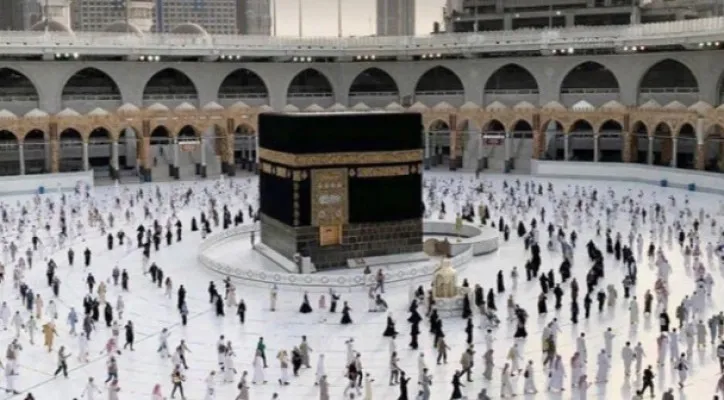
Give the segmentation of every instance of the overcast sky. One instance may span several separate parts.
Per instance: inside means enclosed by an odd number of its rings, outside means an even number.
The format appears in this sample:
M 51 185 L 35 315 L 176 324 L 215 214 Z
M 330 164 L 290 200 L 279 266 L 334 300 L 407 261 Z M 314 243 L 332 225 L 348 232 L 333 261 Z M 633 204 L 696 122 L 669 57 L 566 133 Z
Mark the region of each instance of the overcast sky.
M 301 0 L 303 11 L 303 36 L 337 36 L 337 0 Z M 376 6 L 376 0 L 342 0 L 342 24 L 344 36 L 357 35 L 368 35 L 374 33 L 376 28 L 375 18 Z M 277 35 L 284 36 L 297 36 L 299 27 L 298 8 L 300 0 L 271 0 L 276 1 L 277 17 L 278 24 Z M 426 34 L 432 31 L 433 22 L 440 21 L 445 0 L 416 0 L 416 30 L 418 34 Z

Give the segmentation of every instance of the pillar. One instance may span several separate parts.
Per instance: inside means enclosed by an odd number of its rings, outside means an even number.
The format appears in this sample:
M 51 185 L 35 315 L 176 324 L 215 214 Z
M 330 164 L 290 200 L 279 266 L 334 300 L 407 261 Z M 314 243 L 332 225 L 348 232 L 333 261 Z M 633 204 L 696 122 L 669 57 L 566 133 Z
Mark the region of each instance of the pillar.
M 255 153 L 254 167 L 253 172 L 257 173 L 258 175 L 259 169 L 259 157 L 260 159 L 259 152 L 259 140 L 258 133 L 255 133 L 253 137 L 254 141 L 254 155 Z
M 543 146 L 545 139 L 543 134 L 539 128 L 535 128 L 533 132 L 533 144 L 532 159 L 541 159 L 543 151 Z
M 653 165 L 654 153 L 654 141 L 653 136 L 650 135 L 646 138 L 648 139 L 647 146 L 647 164 L 649 165 Z
M 671 156 L 670 165 L 672 168 L 676 168 L 677 166 L 678 143 L 678 138 L 674 137 L 672 137 L 671 142 Z
M 202 178 L 207 178 L 207 170 L 206 151 L 207 139 L 208 141 L 206 134 L 200 138 L 200 164 L 201 164 L 199 173 Z
M 511 156 L 512 139 L 510 135 L 506 132 L 504 132 L 504 172 L 510 172 L 512 166 L 510 162 Z
M 179 165 L 179 155 L 180 147 L 178 137 L 172 137 L 172 161 L 170 166 L 169 164 L 169 176 L 176 179 L 180 179 Z
M 18 145 L 19 166 L 20 175 L 24 175 L 25 173 L 25 163 L 24 150 L 24 146 L 22 142 L 19 142 Z
M 150 159 L 150 139 L 151 133 L 149 121 L 143 121 L 141 136 L 138 142 L 139 146 L 139 168 L 141 180 L 143 182 L 151 182 L 152 178 L 151 167 L 152 163 Z
M 461 144 L 464 139 L 460 137 L 460 133 L 458 129 L 457 118 L 457 114 L 450 114 L 449 117 L 448 125 L 450 129 L 450 149 L 449 170 L 453 171 L 457 170 L 459 164 L 458 160 L 461 155 L 460 149 L 462 148 Z
M 87 140 L 83 140 L 82 143 L 82 158 L 83 170 L 87 172 L 90 168 L 89 161 L 89 157 L 88 144 Z
M 633 153 L 633 143 L 634 137 L 631 132 L 620 132 L 623 140 L 623 146 L 621 158 L 623 163 L 629 163 L 633 162 L 632 151 Z
M 705 168 L 706 156 L 706 148 L 705 143 L 701 143 L 697 143 L 695 158 L 695 168 L 698 170 L 704 170 Z
M 50 152 L 50 167 L 51 173 L 55 173 L 59 172 L 60 150 L 59 136 L 57 130 L 57 124 L 52 122 L 49 126 Z
M 661 161 L 660 159 L 661 164 L 665 165 L 670 163 L 672 158 L 672 147 L 673 137 L 669 137 L 668 139 L 663 141 L 661 148 Z
M 111 166 L 110 170 L 111 174 L 111 178 L 114 180 L 119 180 L 119 158 L 118 139 L 112 140 L 111 145 Z
M 234 176 L 236 171 L 234 160 L 234 142 L 235 122 L 231 117 L 226 120 L 226 129 L 222 133 L 222 173 L 228 176 Z
M 569 160 L 569 146 L 570 136 L 569 134 L 564 132 L 563 137 L 564 150 L 563 158 L 564 162 Z
M 424 132 L 424 143 L 425 147 L 424 152 L 424 169 L 429 171 L 430 167 L 430 156 L 431 152 L 430 145 L 430 138 L 431 134 L 429 132 L 425 131 Z
M 593 145 L 594 143 L 593 150 L 594 154 L 593 155 L 593 161 L 595 162 L 599 162 L 600 158 L 600 151 L 599 149 L 600 143 L 599 144 L 600 139 L 600 135 L 598 134 L 594 134 L 593 137 Z
M 478 137 L 477 148 L 477 154 L 476 158 L 477 162 L 477 171 L 481 171 L 487 167 L 486 162 L 484 155 L 484 138 L 482 132 L 481 133 L 477 133 Z

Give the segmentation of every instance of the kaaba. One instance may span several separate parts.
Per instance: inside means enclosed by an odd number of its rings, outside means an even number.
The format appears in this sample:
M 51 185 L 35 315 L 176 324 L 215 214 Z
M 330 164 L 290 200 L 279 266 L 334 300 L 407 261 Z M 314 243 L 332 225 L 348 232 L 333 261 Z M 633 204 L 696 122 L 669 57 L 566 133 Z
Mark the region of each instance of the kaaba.
M 368 113 L 294 114 L 266 113 L 259 115 L 259 152 L 260 164 L 259 179 L 261 242 L 290 260 L 297 254 L 310 258 L 317 270 L 347 267 L 347 260 L 387 255 L 422 252 L 422 219 L 422 121 L 420 113 Z

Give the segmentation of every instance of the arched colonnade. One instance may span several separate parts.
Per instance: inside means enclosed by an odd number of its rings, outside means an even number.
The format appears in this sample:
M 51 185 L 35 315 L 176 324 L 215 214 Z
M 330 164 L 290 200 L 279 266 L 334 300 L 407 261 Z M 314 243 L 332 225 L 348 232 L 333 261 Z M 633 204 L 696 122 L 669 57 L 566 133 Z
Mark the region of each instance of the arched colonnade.
M 602 140 L 614 141 L 621 162 L 637 162 L 705 170 L 724 171 L 724 110 L 712 109 L 700 111 L 690 110 L 624 108 L 604 108 L 581 111 L 568 109 L 561 106 L 485 109 L 469 104 L 459 108 L 443 105 L 428 108 L 418 104 L 401 111 L 422 113 L 426 166 L 434 165 L 441 147 L 446 147 L 447 164 L 453 169 L 463 167 L 463 155 L 471 157 L 477 164 L 476 168 L 484 167 L 487 148 L 503 147 L 506 165 L 511 168 L 516 156 L 513 145 L 517 139 L 532 139 L 532 150 L 529 159 L 556 158 L 549 150 L 552 136 L 562 140 L 562 159 L 570 160 L 570 143 L 579 140 L 593 141 L 593 161 L 605 161 L 600 158 Z M 179 148 L 189 140 L 213 148 L 222 165 L 222 173 L 233 175 L 239 166 L 253 171 L 257 163 L 256 138 L 258 115 L 271 110 L 267 107 L 223 108 L 216 107 L 187 110 L 122 109 L 103 115 L 44 115 L 17 117 L 0 117 L 0 141 L 6 146 L 14 140 L 17 147 L 21 174 L 25 173 L 25 153 L 33 146 L 45 146 L 49 166 L 47 172 L 62 172 L 63 160 L 72 151 L 78 152 L 83 170 L 91 168 L 88 147 L 98 142 L 112 147 L 110 163 L 112 173 L 118 173 L 118 142 L 134 141 L 139 172 L 149 178 L 154 161 L 153 147 L 163 143 L 171 146 L 165 156 L 173 158 L 168 164 L 177 166 Z M 690 156 L 684 158 L 682 148 L 689 149 Z M 245 143 L 240 154 L 238 141 Z M 200 165 L 206 165 L 202 151 Z

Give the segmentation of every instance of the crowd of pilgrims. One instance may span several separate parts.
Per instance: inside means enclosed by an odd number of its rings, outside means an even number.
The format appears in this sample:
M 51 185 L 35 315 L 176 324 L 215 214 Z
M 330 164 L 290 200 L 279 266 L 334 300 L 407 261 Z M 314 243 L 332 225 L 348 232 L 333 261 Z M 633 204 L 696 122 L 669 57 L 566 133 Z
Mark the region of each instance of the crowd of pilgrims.
M 410 291 L 406 320 L 409 325 L 409 350 L 419 352 L 416 374 L 403 370 L 397 345 L 398 325 L 385 296 L 385 276 L 381 269 L 370 276 L 368 313 L 388 313 L 383 335 L 389 342 L 389 385 L 399 387 L 397 399 L 430 400 L 432 387 L 450 384 L 450 399 L 504 397 L 548 391 L 559 392 L 569 389 L 585 400 L 590 385 L 606 385 L 614 362 L 621 362 L 634 399 L 641 399 L 646 390 L 653 398 L 656 375 L 665 376 L 667 366 L 676 373 L 680 390 L 685 390 L 688 376 L 695 367 L 694 353 L 710 353 L 724 373 L 724 313 L 712 309 L 713 274 L 722 265 L 714 243 L 700 242 L 706 228 L 715 239 L 720 233 L 715 216 L 690 207 L 688 198 L 647 199 L 643 192 L 601 193 L 596 188 L 570 185 L 557 194 L 552 183 L 505 181 L 499 187 L 462 178 L 435 177 L 425 180 L 425 217 L 446 219 L 450 202 L 455 218 L 494 228 L 502 234 L 503 246 L 522 246 L 528 255 L 524 266 L 525 282 L 519 282 L 518 267 L 498 271 L 495 283 L 486 292 L 481 284 L 462 280 L 462 305 L 459 316 L 439 315 L 430 286 L 424 284 Z M 107 380 L 99 385 L 91 376 L 79 397 L 95 400 L 103 390 L 111 400 L 123 398 L 117 367 L 125 350 L 134 351 L 135 328 L 132 320 L 124 321 L 124 294 L 132 291 L 127 269 L 95 265 L 84 238 L 96 233 L 106 238 L 107 249 L 142 250 L 142 274 L 174 301 L 182 324 L 187 325 L 189 312 L 184 285 L 177 286 L 152 259 L 165 238 L 166 247 L 182 242 L 185 223 L 178 216 L 181 209 L 193 206 L 200 215 L 188 221 L 189 230 L 204 237 L 214 231 L 256 220 L 257 216 L 244 185 L 224 180 L 207 186 L 174 186 L 163 192 L 159 187 L 119 188 L 104 199 L 79 186 L 75 193 L 34 198 L 29 204 L 1 205 L 4 258 L 0 268 L 0 279 L 4 278 L 6 266 L 12 266 L 12 281 L 20 302 L 14 313 L 6 300 L 0 307 L 0 323 L 14 333 L 3 363 L 5 379 L 4 391 L 18 393 L 15 384 L 24 344 L 34 346 L 38 331 L 48 352 L 55 353 L 56 376 L 68 375 L 68 362 L 89 363 L 88 341 L 103 335 Z M 250 386 L 267 384 L 267 345 L 262 336 L 257 343 L 250 374 L 236 369 L 234 345 L 222 335 L 216 344 L 218 368 L 210 371 L 204 383 L 204 400 L 216 399 L 218 381 L 236 385 L 238 400 L 250 399 Z M 586 333 L 581 331 L 565 360 L 558 339 L 566 319 L 575 326 L 589 317 L 595 300 L 598 314 L 612 313 L 622 301 L 629 312 L 630 332 L 618 332 L 611 327 L 601 329 L 604 345 L 589 362 Z M 68 268 L 74 268 L 74 249 L 83 248 L 83 269 L 88 290 L 78 311 L 72 305 L 64 317 L 69 335 L 79 338 L 74 357 L 65 346 L 54 349 L 55 337 L 65 333 L 58 325 L 58 300 L 63 298 L 56 259 L 66 255 Z M 173 348 L 169 343 L 171 333 L 165 327 L 158 335 L 158 356 L 172 360 L 168 385 L 158 383 L 149 391 L 153 400 L 165 399 L 163 387 L 171 387 L 170 396 L 184 398 L 186 355 L 190 350 L 183 339 Z M 355 337 L 346 339 L 345 399 L 372 400 L 376 371 L 368 372 L 362 365 L 363 354 L 355 349 Z M 273 374 L 281 388 L 287 385 L 306 368 L 312 368 L 310 345 L 304 335 L 297 346 L 275 352 L 280 372 Z M 209 303 L 219 319 L 231 314 L 244 325 L 247 305 L 236 293 L 236 284 L 226 277 L 222 294 L 213 280 L 208 287 Z M 341 325 L 353 324 L 353 308 L 332 289 L 320 296 L 317 305 L 323 323 L 339 310 Z M 435 375 L 435 367 L 426 361 L 424 345 L 433 350 L 436 365 L 448 363 L 448 350 L 464 347 L 452 378 Z M 692 279 L 690 292 L 670 307 L 671 269 L 684 269 Z M 639 329 L 647 331 L 651 316 L 658 319 L 657 355 L 647 355 L 641 342 L 632 343 Z M 31 287 L 24 276 L 33 268 L 33 258 L 45 260 L 48 306 L 41 294 L 43 287 Z M 541 366 L 530 359 L 528 326 L 533 312 L 540 320 Z M 324 356 L 319 352 L 314 379 L 321 400 L 331 399 Z M 444 324 L 445 318 L 463 318 L 466 343 L 449 343 Z M 518 304 L 518 285 L 530 291 L 533 280 L 540 285 L 535 311 Z M 493 354 L 504 324 L 514 327 L 512 344 L 503 356 Z M 245 203 L 233 216 L 228 207 L 217 202 L 219 192 L 235 192 Z M 652 288 L 638 282 L 638 264 L 654 269 L 656 278 Z M 484 386 L 478 394 L 466 391 L 465 382 L 472 382 L 480 360 Z M 593 232 L 584 246 L 587 259 L 573 259 L 578 245 L 578 232 Z M 268 313 L 277 311 L 280 289 L 271 287 Z M 304 292 L 299 313 L 314 313 L 308 294 Z M 724 377 L 711 378 L 714 392 L 724 396 Z M 610 269 L 621 269 L 622 282 L 605 280 Z M 543 262 L 558 254 L 563 257 L 557 271 Z M 674 252 L 682 253 L 683 265 L 672 265 L 666 256 Z M 658 388 L 666 400 L 673 399 L 674 388 Z M 136 226 L 136 241 L 129 240 L 123 231 Z M 408 385 L 415 375 L 417 388 L 414 394 L 408 394 Z M 475 336 L 482 334 L 483 349 L 476 348 Z M 420 343 L 419 336 L 426 330 L 430 338 Z M 578 276 L 585 276 L 585 286 L 579 288 Z M 521 244 L 510 237 L 513 228 Z M 617 231 L 625 221 L 627 231 Z M 118 294 L 114 303 L 108 292 Z M 603 250 L 596 244 L 605 238 Z M 671 312 L 678 323 L 671 324 Z
M 189 230 L 205 237 L 215 229 L 225 229 L 255 220 L 258 216 L 252 206 L 256 201 L 246 195 L 249 182 L 221 181 L 205 187 L 180 185 L 164 191 L 158 186 L 133 189 L 116 187 L 114 193 L 96 196 L 90 188 L 79 184 L 73 192 L 42 196 L 37 195 L 24 204 L 18 201 L 15 205 L 0 203 L 3 257 L 0 263 L 0 284 L 5 284 L 6 272 L 12 272 L 12 286 L 19 300 L 15 312 L 6 296 L 0 306 L 0 323 L 5 331 L 13 333 L 0 364 L 4 372 L 4 385 L 0 386 L 8 394 L 20 394 L 16 381 L 21 372 L 23 350 L 25 345 L 36 346 L 36 335 L 42 334 L 43 345 L 53 356 L 56 365 L 53 375 L 68 377 L 68 364 L 75 361 L 80 365 L 91 362 L 97 357 L 90 353 L 89 344 L 94 339 L 104 342 L 102 356 L 106 358 L 107 380 L 100 386 L 92 376 L 77 397 L 94 400 L 105 390 L 109 400 L 123 398 L 118 374 L 122 351 L 133 351 L 136 336 L 134 321 L 123 319 L 126 308 L 124 296 L 132 292 L 128 269 L 93 263 L 93 252 L 85 239 L 92 237 L 104 237 L 108 251 L 120 250 L 119 255 L 141 250 L 142 273 L 170 299 L 175 296 L 181 324 L 186 325 L 189 312 L 183 283 L 175 289 L 173 280 L 152 260 L 154 252 L 160 251 L 164 237 L 167 248 L 182 242 L 185 222 L 179 218 L 179 211 L 188 207 L 199 213 L 188 221 Z M 165 327 L 159 335 L 159 355 L 173 359 L 170 375 L 171 399 L 178 393 L 183 398 L 184 369 L 188 368 L 185 359 L 188 348 L 183 339 L 171 351 L 168 342 L 170 333 Z M 63 301 L 60 271 L 64 268 L 75 270 L 81 267 L 87 291 L 77 308 Z M 216 194 L 223 192 L 237 195 L 243 205 L 233 216 L 227 205 L 217 204 Z M 67 324 L 67 334 L 77 338 L 77 347 L 73 353 L 65 346 L 54 346 L 56 338 L 65 334 Z M 29 276 L 34 266 L 45 270 L 47 289 Z M 206 399 L 214 399 L 216 380 L 214 371 L 206 381 Z M 159 382 L 148 392 L 153 400 L 164 400 L 162 386 Z M 239 400 L 248 399 L 248 387 L 239 382 Z M 136 226 L 136 242 L 128 238 L 126 231 Z M 229 342 L 224 344 L 226 359 L 234 355 Z M 68 313 L 60 316 L 59 303 L 68 307 Z M 82 250 L 83 257 L 80 264 L 76 262 L 75 252 Z M 32 393 L 21 393 L 28 400 L 35 399 Z M 67 267 L 58 265 L 61 258 L 67 259 Z M 39 266 L 32 261 L 42 259 L 44 264 Z M 222 381 L 231 379 L 227 373 Z M 242 300 L 238 309 L 244 309 Z M 111 293 L 118 294 L 114 300 Z

